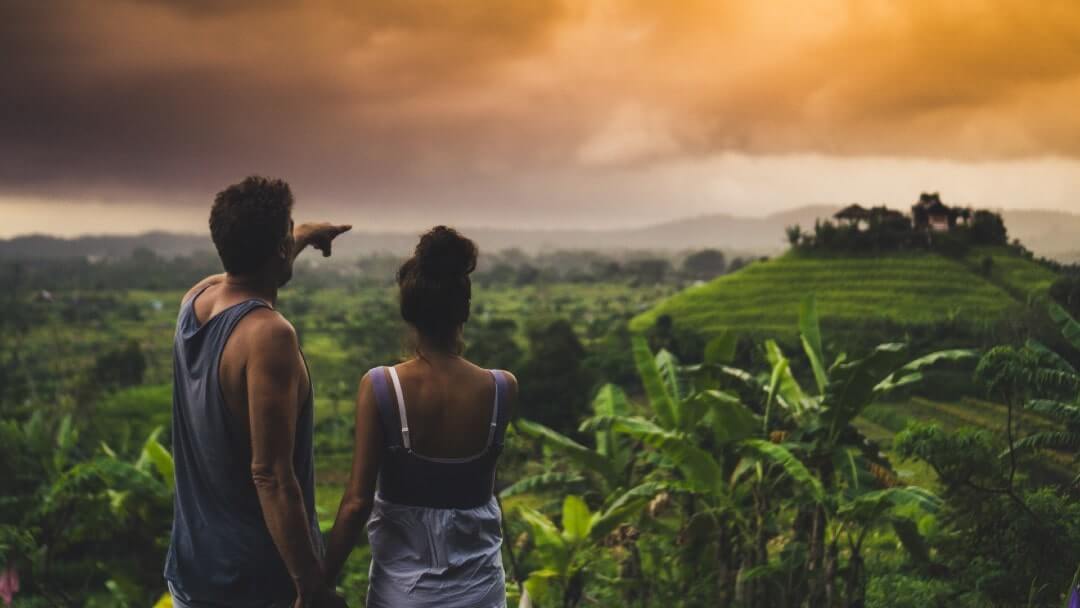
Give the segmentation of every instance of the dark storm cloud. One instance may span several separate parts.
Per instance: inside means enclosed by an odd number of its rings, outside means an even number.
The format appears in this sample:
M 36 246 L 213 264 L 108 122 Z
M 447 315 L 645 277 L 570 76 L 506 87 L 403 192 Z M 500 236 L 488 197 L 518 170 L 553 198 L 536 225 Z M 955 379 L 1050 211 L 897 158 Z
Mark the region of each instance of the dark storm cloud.
M 0 6 L 0 53 L 5 73 L 0 85 L 0 189 L 15 191 L 145 188 L 203 193 L 248 172 L 283 173 L 310 183 L 336 181 L 341 189 L 375 194 L 398 179 L 423 179 L 426 172 L 443 170 L 439 159 L 499 143 L 478 129 L 483 116 L 437 107 L 441 91 L 483 85 L 493 67 L 539 44 L 559 11 L 555 3 L 520 0 L 499 3 L 496 11 L 472 3 L 412 1 L 386 3 L 190 2 L 6 3 Z
M 692 0 L 406 0 L 359 2 L 331 0 L 183 0 L 19 1 L 0 2 L 0 195 L 64 199 L 188 201 L 202 205 L 221 186 L 251 172 L 285 176 L 306 196 L 334 203 L 445 205 L 560 204 L 572 209 L 588 202 L 619 204 L 611 171 L 699 160 L 721 153 L 944 158 L 967 161 L 1052 155 L 1080 158 L 1080 3 L 1065 1 L 856 2 L 841 0 L 789 3 Z

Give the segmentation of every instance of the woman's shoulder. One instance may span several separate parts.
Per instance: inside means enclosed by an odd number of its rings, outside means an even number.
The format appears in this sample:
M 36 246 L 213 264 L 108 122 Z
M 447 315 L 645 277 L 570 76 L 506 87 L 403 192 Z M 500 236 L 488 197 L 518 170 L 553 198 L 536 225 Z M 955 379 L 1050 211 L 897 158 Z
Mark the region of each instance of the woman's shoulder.
M 490 372 L 502 375 L 505 378 L 508 385 L 512 392 L 516 393 L 518 388 L 518 381 L 515 375 L 510 371 L 502 369 L 489 369 Z
M 518 385 L 518 381 L 515 375 L 508 370 L 500 368 L 485 368 L 480 366 L 473 362 L 466 359 L 465 362 L 469 364 L 475 371 L 484 374 L 494 374 L 503 376 L 512 391 L 516 393 Z

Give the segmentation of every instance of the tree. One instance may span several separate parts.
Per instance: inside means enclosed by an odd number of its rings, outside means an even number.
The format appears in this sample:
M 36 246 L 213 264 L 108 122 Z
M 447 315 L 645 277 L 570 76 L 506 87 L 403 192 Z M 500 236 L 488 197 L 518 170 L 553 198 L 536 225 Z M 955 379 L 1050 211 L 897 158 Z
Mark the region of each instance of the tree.
M 1058 421 L 1059 425 L 1056 430 L 1036 432 L 1019 440 L 1010 448 L 1027 452 L 1039 449 L 1050 449 L 1071 453 L 1075 459 L 1080 458 L 1080 374 L 1065 358 L 1035 342 L 1030 342 L 1025 348 L 1035 355 L 1030 359 L 1035 362 L 1035 368 L 1024 375 L 1034 384 L 1031 396 L 1024 405 L 1026 409 Z M 1060 306 L 1050 303 L 1049 310 L 1050 318 L 1057 324 L 1066 340 L 1075 348 L 1080 350 L 1080 324 Z M 1080 482 L 1080 475 L 1073 482 Z
M 560 319 L 551 322 L 535 324 L 527 331 L 529 347 L 519 373 L 523 389 L 521 396 L 521 415 L 563 432 L 573 432 L 586 407 L 592 383 L 584 367 L 585 350 L 568 321 Z
M 718 249 L 705 249 L 687 256 L 682 265 L 682 272 L 689 278 L 700 280 L 709 280 L 724 273 L 726 265 L 725 255 Z
M 671 265 L 668 260 L 660 258 L 646 258 L 631 261 L 625 264 L 624 268 L 628 273 L 632 275 L 639 284 L 656 284 L 662 282 L 665 277 L 671 270 Z
M 934 424 L 915 425 L 898 435 L 893 447 L 905 458 L 917 458 L 931 465 L 945 488 L 944 529 L 934 544 L 961 588 L 979 589 L 975 602 L 990 605 L 1053 605 L 1072 577 L 1080 557 L 1080 508 L 1066 493 L 1050 487 L 1035 487 L 1018 471 L 1022 461 L 1040 450 L 1055 450 L 1078 457 L 1080 449 L 1080 376 L 1066 359 L 1035 341 L 1019 346 L 998 346 L 983 355 L 974 374 L 991 397 L 1008 407 L 1003 437 L 990 431 L 971 429 L 945 430 Z M 1060 423 L 1056 429 L 1035 432 L 1025 437 L 1016 437 L 1015 410 L 1019 406 Z M 1051 303 L 1050 316 L 1070 344 L 1080 349 L 1080 325 L 1059 306 Z M 1008 550 L 987 551 L 985 547 L 1008 547 Z
M 1080 316 L 1080 275 L 1075 272 L 1069 272 L 1058 277 L 1051 285 L 1049 292 L 1050 297 L 1060 305 L 1072 316 Z
M 129 341 L 122 347 L 108 351 L 97 358 L 94 366 L 92 379 L 105 388 L 119 388 L 138 385 L 142 383 L 147 364 L 145 357 L 137 341 Z
M 999 214 L 984 210 L 978 210 L 973 213 L 971 224 L 971 232 L 974 244 L 983 245 L 1003 246 L 1008 244 L 1007 230 L 1003 218 Z
M 466 328 L 466 340 L 467 344 L 465 354 L 469 359 L 481 367 L 503 369 L 516 369 L 523 355 L 522 350 L 515 340 L 515 336 L 517 332 L 517 323 L 511 319 L 497 319 L 486 321 L 473 321 Z
M 896 436 L 893 446 L 902 458 L 916 458 L 927 463 L 936 473 L 942 487 L 944 501 L 939 519 L 940 531 L 929 539 L 943 570 L 962 593 L 958 605 L 999 606 L 1060 606 L 1060 592 L 1067 588 L 1080 559 L 1076 548 L 1080 542 L 1080 504 L 1066 494 L 1047 487 L 1033 488 L 1021 483 L 1009 490 L 1011 476 L 1006 444 L 991 431 L 966 428 L 946 430 L 934 423 L 914 424 Z
M 785 229 L 787 239 L 791 247 L 794 248 L 798 247 L 803 237 L 803 233 L 801 227 L 797 224 L 789 226 Z
M 540 279 L 541 271 L 533 265 L 526 263 L 517 267 L 517 274 L 515 280 L 515 284 L 521 286 L 534 284 Z

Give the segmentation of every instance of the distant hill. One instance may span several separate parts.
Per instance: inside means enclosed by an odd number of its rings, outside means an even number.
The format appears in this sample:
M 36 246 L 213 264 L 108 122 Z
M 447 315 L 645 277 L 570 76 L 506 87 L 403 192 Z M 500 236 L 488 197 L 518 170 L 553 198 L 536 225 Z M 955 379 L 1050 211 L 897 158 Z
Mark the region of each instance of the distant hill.
M 136 249 L 145 248 L 167 257 L 186 255 L 199 250 L 213 251 L 213 245 L 208 235 L 201 236 L 163 232 L 151 232 L 137 235 L 116 235 L 86 236 L 70 239 L 60 238 L 44 235 L 21 236 L 6 240 L 0 239 L 0 258 L 61 258 L 95 256 L 100 257 L 128 257 Z
M 958 261 L 931 252 L 914 252 L 875 257 L 818 256 L 792 253 L 752 264 L 740 271 L 678 293 L 633 320 L 630 327 L 637 332 L 650 328 L 661 315 L 669 315 L 676 327 L 690 328 L 711 336 L 728 330 L 746 334 L 792 335 L 795 331 L 800 303 L 807 293 L 815 293 L 823 322 L 842 326 L 845 322 L 855 326 L 867 321 L 888 321 L 904 326 L 919 326 L 955 319 L 977 323 L 998 321 L 1020 310 L 1029 293 L 1046 290 L 1057 275 L 1043 266 L 1000 249 L 981 249 Z M 990 276 L 980 274 L 980 260 L 988 256 L 994 259 Z
M 1067 262 L 1080 262 L 1080 215 L 1058 211 L 1013 211 L 1007 210 L 1002 213 L 1010 238 L 1019 238 L 1022 243 L 1037 254 Z
M 776 255 L 785 249 L 784 227 L 796 224 L 811 230 L 816 219 L 830 217 L 839 207 L 816 204 L 758 218 L 718 214 L 698 216 L 633 229 L 589 230 L 500 229 L 461 226 L 461 230 L 476 240 L 484 250 L 494 251 L 516 247 L 531 253 L 557 249 L 638 250 L 677 251 L 708 247 L 720 248 L 729 253 L 747 255 Z M 136 248 L 145 247 L 165 256 L 188 254 L 199 250 L 214 251 L 208 236 L 153 232 L 134 236 L 92 236 L 64 239 L 40 235 L 24 236 L 0 241 L 0 258 L 26 257 L 127 256 Z M 1004 215 L 1011 238 L 1018 238 L 1038 254 L 1068 260 L 1080 259 L 1080 215 L 1048 211 L 1006 211 Z M 404 255 L 414 246 L 417 232 L 366 232 L 359 226 L 344 236 L 335 245 L 339 255 L 351 256 L 381 252 Z

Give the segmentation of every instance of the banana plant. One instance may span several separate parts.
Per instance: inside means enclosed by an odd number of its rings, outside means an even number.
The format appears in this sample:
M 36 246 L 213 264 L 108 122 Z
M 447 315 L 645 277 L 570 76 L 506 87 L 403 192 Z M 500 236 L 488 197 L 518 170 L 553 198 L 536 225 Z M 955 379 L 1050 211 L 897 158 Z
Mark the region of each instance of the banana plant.
M 823 485 L 829 500 L 797 516 L 795 537 L 809 547 L 803 581 L 805 595 L 811 604 L 832 605 L 835 600 L 828 570 L 830 559 L 826 539 L 830 517 L 834 516 L 843 497 L 850 499 L 876 488 L 858 482 L 859 475 L 874 475 L 884 484 L 896 483 L 890 464 L 874 444 L 866 439 L 853 423 L 868 405 L 900 389 L 922 383 L 927 369 L 946 364 L 972 364 L 978 360 L 978 352 L 963 349 L 940 351 L 909 361 L 906 344 L 882 343 L 861 359 L 848 359 L 843 353 L 830 364 L 824 356 L 816 299 L 811 293 L 801 302 L 799 318 L 799 338 L 813 377 L 813 389 L 805 389 L 794 374 L 789 360 L 775 341 L 767 341 L 765 347 L 771 370 L 764 425 L 767 431 L 777 429 Z
M 522 605 L 551 606 L 557 601 L 565 608 L 573 608 L 581 602 L 589 573 L 589 561 L 594 552 L 617 527 L 633 518 L 660 489 L 660 484 L 643 484 L 621 495 L 603 509 L 593 512 L 581 496 L 568 494 L 563 501 L 559 525 L 538 511 L 524 506 L 518 508 L 519 515 L 529 526 L 534 547 L 529 559 L 539 566 L 529 573 L 525 581 Z
M 633 454 L 629 447 L 619 441 L 610 429 L 597 429 L 594 434 L 595 447 L 590 448 L 565 435 L 537 422 L 522 419 L 515 422 L 516 432 L 541 442 L 545 448 L 564 457 L 578 471 L 572 472 L 547 472 L 523 478 L 500 492 L 503 498 L 519 494 L 544 490 L 587 491 L 603 496 L 610 496 L 631 485 L 631 467 L 633 463 Z M 624 392 L 617 385 L 607 384 L 600 388 L 592 402 L 593 418 L 608 418 L 626 415 L 629 410 L 628 400 Z
M 845 572 L 845 606 L 865 605 L 865 566 L 862 554 L 864 543 L 869 533 L 879 527 L 890 526 L 915 563 L 924 566 L 930 563 L 929 550 L 918 530 L 918 518 L 924 514 L 937 514 L 943 501 L 928 490 L 915 486 L 908 486 L 869 491 L 850 500 L 843 500 L 838 507 L 836 517 L 838 524 L 834 530 L 827 554 L 826 570 L 838 571 L 840 540 L 847 540 L 848 562 Z
M 717 446 L 753 435 L 757 430 L 759 423 L 753 411 L 746 407 L 735 392 L 718 389 L 718 383 L 702 382 L 702 376 L 694 377 L 693 372 L 701 372 L 706 366 L 682 366 L 672 353 L 662 349 L 654 355 L 643 336 L 635 336 L 632 345 L 635 362 L 655 425 L 665 430 L 690 435 L 700 434 L 704 439 L 710 436 L 713 444 Z M 754 381 L 749 373 L 725 365 L 733 355 L 735 342 L 731 334 L 710 342 L 706 349 L 706 361 L 722 373 L 752 385 Z
M 961 349 L 939 351 L 907 362 L 907 346 L 901 343 L 888 343 L 877 346 L 865 358 L 849 360 L 843 353 L 828 365 L 824 354 L 816 298 L 811 293 L 801 303 L 799 317 L 800 341 L 811 368 L 816 391 L 809 391 L 803 388 L 791 369 L 790 361 L 773 339 L 766 342 L 766 352 L 772 368 L 770 394 L 775 395 L 775 402 L 805 435 L 812 435 L 819 444 L 829 446 L 851 438 L 853 428 L 850 423 L 871 403 L 899 389 L 917 384 L 925 380 L 924 372 L 931 367 L 947 363 L 953 364 L 978 361 L 978 354 L 975 350 Z
M 734 339 L 723 338 L 707 346 L 707 366 L 680 366 L 674 356 L 663 350 L 653 356 L 643 338 L 634 339 L 635 359 L 650 408 L 650 416 L 620 416 L 587 420 L 582 430 L 608 429 L 650 449 L 656 469 L 649 479 L 664 479 L 664 493 L 683 497 L 679 502 L 683 523 L 678 535 L 686 541 L 680 555 L 686 579 L 680 585 L 694 585 L 709 578 L 708 564 L 716 564 L 717 584 L 714 594 L 720 606 L 728 605 L 733 598 L 730 593 L 741 570 L 762 566 L 768 559 L 764 549 L 750 556 L 744 548 L 752 538 L 766 539 L 765 529 L 773 524 L 767 501 L 753 499 L 765 493 L 779 494 L 783 499 L 816 505 L 825 499 L 821 484 L 787 446 L 766 440 L 761 418 L 741 401 L 737 393 L 720 389 L 719 382 L 710 382 L 706 372 L 716 371 L 749 386 L 755 386 L 751 374 L 727 366 L 734 351 Z

